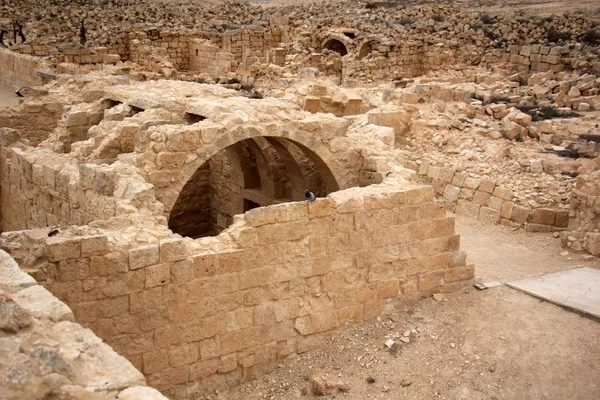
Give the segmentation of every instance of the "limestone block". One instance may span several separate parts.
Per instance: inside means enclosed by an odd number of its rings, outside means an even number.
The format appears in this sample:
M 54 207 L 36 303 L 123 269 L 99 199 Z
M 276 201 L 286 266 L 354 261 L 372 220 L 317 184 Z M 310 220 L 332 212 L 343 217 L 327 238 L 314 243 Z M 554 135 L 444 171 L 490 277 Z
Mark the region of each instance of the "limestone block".
M 532 117 L 530 115 L 520 112 L 513 117 L 513 121 L 520 125 L 521 126 L 526 127 L 530 126 L 532 121 Z
M 479 187 L 481 180 L 476 178 L 467 177 L 464 182 L 463 187 L 469 189 L 475 190 Z
M 492 208 L 485 207 L 481 207 L 478 219 L 486 223 L 495 224 L 499 223 L 500 217 L 500 211 L 492 209 Z
M 479 186 L 479 190 L 488 193 L 492 193 L 496 185 L 496 184 L 494 181 L 485 179 L 487 180 L 482 180 Z
M 184 239 L 174 238 L 169 239 L 165 239 L 160 241 L 160 261 L 163 262 L 178 261 L 187 258 L 188 252 L 186 243 Z
M 508 201 L 512 200 L 513 196 L 513 195 L 512 191 L 504 187 L 500 186 L 496 186 L 493 192 L 493 196 L 495 196 Z
M 73 321 L 74 317 L 73 313 L 68 306 L 59 300 L 43 287 L 38 285 L 35 285 L 22 290 L 11 295 L 14 301 L 18 303 L 21 307 L 31 315 L 40 319 L 47 318 L 53 321 Z
M 419 275 L 418 287 L 420 292 L 424 294 L 439 292 L 441 288 L 445 285 L 445 273 L 442 271 L 430 273 Z
M 15 287 L 25 287 L 35 285 L 36 281 L 32 277 L 21 270 L 18 265 L 10 255 L 4 251 L 0 249 L 0 281 L 3 285 Z
M 526 231 L 529 232 L 552 232 L 557 230 L 557 228 L 549 225 L 538 224 L 534 223 L 529 223 L 526 227 Z
M 336 208 L 336 202 L 333 198 L 328 198 L 320 199 L 319 197 L 316 201 L 308 203 L 308 210 L 309 218 L 314 218 L 325 217 L 331 215 L 335 212 Z
M 515 205 L 513 208 L 511 217 L 510 219 L 521 224 L 523 224 L 528 221 L 531 211 L 531 209 L 524 207 Z
M 474 195 L 473 200 L 474 203 L 483 206 L 488 206 L 491 196 L 491 194 L 480 190 L 477 190 Z
M 432 166 L 430 165 L 427 171 L 427 176 L 433 179 L 439 179 L 439 176 L 441 169 L 440 167 Z
M 489 201 L 489 205 L 488 203 L 489 208 L 493 208 L 492 209 L 501 211 L 504 201 L 503 199 L 495 196 L 492 196 Z
M 183 152 L 162 152 L 157 155 L 156 159 L 157 165 L 159 169 L 177 169 L 185 165 L 187 157 L 187 153 Z
M 82 111 L 75 111 L 67 114 L 65 123 L 68 128 L 72 127 L 81 126 L 85 126 L 89 124 L 89 118 L 90 116 L 88 112 Z
M 458 200 L 460 193 L 461 189 L 458 187 L 448 184 L 445 188 L 444 192 L 443 197 L 449 201 L 453 202 L 457 200 Z
M 92 277 L 105 276 L 119 273 L 120 272 L 127 272 L 129 268 L 128 263 L 128 257 L 126 253 L 116 252 L 112 252 L 101 256 L 94 256 L 90 257 L 90 276 Z
M 283 204 L 275 205 L 267 207 L 261 207 L 250 210 L 244 214 L 244 218 L 254 227 L 270 224 L 295 221 L 304 218 L 308 217 L 308 208 L 305 204 L 299 203 L 285 203 Z
M 447 269 L 445 273 L 445 282 L 449 283 L 454 282 L 462 281 L 472 279 L 475 277 L 475 269 L 473 264 L 472 264 L 461 267 L 458 267 Z
M 448 167 L 443 167 L 445 168 L 442 168 L 439 175 L 439 179 L 447 183 L 451 183 L 454 175 L 456 171 L 456 169 Z
M 304 110 L 313 113 L 319 112 L 320 108 L 321 99 L 317 97 L 307 97 L 305 100 L 303 107 Z
M 78 258 L 81 256 L 81 240 L 78 238 L 63 238 L 59 235 L 47 239 L 47 248 L 48 260 L 52 262 L 56 262 L 69 259 Z
M 419 187 L 411 188 L 411 190 L 406 193 L 406 204 L 416 204 L 429 202 L 434 199 L 433 187 L 428 186 Z
M 554 225 L 557 227 L 564 228 L 568 227 L 569 223 L 569 211 L 567 210 L 555 210 L 555 220 Z
M 454 233 L 455 223 L 455 219 L 452 217 L 444 217 L 446 218 L 435 219 L 431 221 L 431 237 L 435 238 L 437 237 L 452 236 Z
M 596 256 L 600 256 L 600 233 L 587 233 L 585 236 L 583 245 L 584 249 L 588 251 L 591 254 Z
M 61 282 L 65 282 L 86 279 L 89 275 L 89 258 L 74 258 L 72 259 L 68 259 L 58 262 L 58 270 Z
M 197 344 L 193 343 L 189 344 L 183 344 L 171 347 L 168 351 L 168 358 L 170 366 L 177 366 L 189 364 L 194 363 L 199 360 L 199 349 Z
M 541 209 L 534 209 L 531 218 L 531 222 L 535 224 L 546 225 L 550 226 L 554 225 L 555 219 L 555 210 L 551 209 L 545 209 L 539 208 Z
M 384 111 L 372 112 L 368 114 L 368 123 L 370 124 L 386 126 L 393 127 L 405 127 L 409 125 L 411 120 L 411 115 L 407 112 L 403 110 L 398 111 Z
M 192 257 L 194 264 L 194 274 L 195 278 L 200 278 L 214 276 L 217 270 L 217 255 L 212 253 L 204 253 L 202 254 L 197 254 Z
M 306 316 L 297 318 L 294 322 L 294 328 L 300 335 L 308 335 L 326 331 L 334 328 L 338 326 L 337 313 L 333 311 L 327 311 L 316 313 Z
M 131 249 L 129 252 L 129 266 L 132 270 L 149 266 L 158 263 L 159 259 L 159 247 L 156 245 L 150 245 Z
M 200 361 L 191 365 L 189 374 L 190 380 L 194 381 L 211 376 L 218 372 L 220 367 L 221 362 L 219 358 L 215 358 L 213 359 Z
M 87 257 L 101 255 L 105 254 L 108 250 L 108 238 L 104 235 L 96 235 L 94 236 L 85 236 L 81 238 L 81 253 L 83 257 Z
M 134 387 L 131 387 L 119 392 L 119 400 L 137 400 L 141 399 L 148 400 L 167 400 L 167 398 L 161 394 L 158 390 L 145 386 L 138 386 Z M 147 374 L 149 372 L 143 371 Z
M 521 126 L 515 122 L 510 120 L 507 115 L 501 121 L 501 125 L 500 130 L 504 137 L 511 140 L 517 139 L 521 134 Z
M 167 285 L 170 281 L 170 264 L 165 263 L 151 266 L 145 268 L 145 288 L 151 288 L 163 285 Z
M 501 218 L 509 219 L 511 218 L 514 206 L 514 203 L 510 202 L 507 201 L 502 204 L 501 212 L 500 214 Z

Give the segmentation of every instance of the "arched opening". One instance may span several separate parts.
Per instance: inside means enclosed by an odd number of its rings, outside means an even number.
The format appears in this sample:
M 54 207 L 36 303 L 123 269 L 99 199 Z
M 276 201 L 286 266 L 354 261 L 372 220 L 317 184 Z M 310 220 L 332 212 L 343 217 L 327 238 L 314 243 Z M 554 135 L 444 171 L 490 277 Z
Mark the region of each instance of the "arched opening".
M 348 52 L 347 48 L 345 44 L 339 40 L 333 38 L 328 40 L 324 43 L 323 48 L 324 49 L 330 50 L 336 52 L 342 56 L 344 56 L 348 54 Z
M 369 40 L 371 41 L 364 42 L 361 46 L 359 50 L 358 60 L 359 58 L 359 60 L 364 58 L 374 51 L 375 47 L 377 44 L 377 42 L 373 40 Z
M 286 138 L 261 136 L 242 140 L 219 151 L 199 167 L 181 190 L 169 216 L 169 228 L 175 233 L 193 238 L 217 235 L 231 224 L 234 216 L 258 207 L 292 201 L 304 201 L 304 189 L 310 189 L 318 198 L 340 189 L 332 173 L 325 163 L 316 153 L 299 143 Z

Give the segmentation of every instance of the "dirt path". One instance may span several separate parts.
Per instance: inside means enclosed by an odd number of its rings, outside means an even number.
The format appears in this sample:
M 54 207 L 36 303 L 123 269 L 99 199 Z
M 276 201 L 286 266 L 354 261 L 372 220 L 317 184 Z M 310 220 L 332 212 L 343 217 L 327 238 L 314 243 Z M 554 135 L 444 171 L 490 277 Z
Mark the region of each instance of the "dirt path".
M 471 288 L 444 296 L 442 301 L 426 298 L 411 304 L 402 304 L 398 313 L 343 330 L 318 350 L 304 354 L 284 364 L 271 374 L 260 379 L 209 397 L 223 399 L 280 399 L 313 398 L 308 377 L 323 376 L 331 383 L 342 382 L 348 391 L 330 390 L 323 398 L 356 399 L 550 399 L 595 399 L 600 389 L 600 323 L 596 322 L 506 287 L 499 287 L 480 292 Z M 495 280 L 505 281 L 574 268 L 579 264 L 600 269 L 600 260 L 571 254 L 563 256 L 557 241 L 548 234 L 532 234 L 484 224 L 457 216 L 457 228 L 462 236 L 462 247 L 469 254 L 468 260 L 477 264 L 477 273 L 484 281 Z M 389 337 L 394 337 L 396 354 L 384 345 Z M 401 342 L 400 337 L 408 338 L 409 343 Z
M 485 281 L 499 281 L 504 282 L 577 268 L 581 266 L 594 267 L 600 269 L 600 259 L 580 253 L 571 253 L 565 254 L 565 250 L 560 247 L 560 239 L 553 238 L 551 234 L 543 233 L 530 233 L 497 225 L 490 226 L 476 220 L 455 215 L 457 231 L 461 236 L 461 249 L 467 253 L 467 262 L 476 264 L 476 274 Z

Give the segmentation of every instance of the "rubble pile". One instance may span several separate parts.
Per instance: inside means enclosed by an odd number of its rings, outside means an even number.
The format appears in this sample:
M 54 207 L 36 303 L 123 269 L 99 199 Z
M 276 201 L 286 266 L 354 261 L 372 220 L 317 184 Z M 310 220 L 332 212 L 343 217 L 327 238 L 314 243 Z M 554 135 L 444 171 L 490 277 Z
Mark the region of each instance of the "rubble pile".
M 75 1 L 59 0 L 55 1 L 48 7 L 46 3 L 30 0 L 11 0 L 0 2 L 0 14 L 5 19 L 2 27 L 12 33 L 12 22 L 16 20 L 21 22 L 27 43 L 40 46 L 50 45 L 59 47 L 81 45 L 81 33 L 82 21 L 86 32 L 84 45 L 89 47 L 111 46 L 122 42 L 122 34 L 132 31 L 163 30 L 173 32 L 188 32 L 194 30 L 210 30 L 223 31 L 253 24 L 258 21 L 266 22 L 263 9 L 243 1 L 234 0 L 211 4 L 190 2 L 113 0 Z M 11 35 L 7 35 L 4 42 L 5 45 L 22 43 L 20 39 L 15 43 Z
M 485 50 L 507 48 L 511 45 L 556 45 L 571 46 L 578 43 L 593 48 L 600 44 L 600 32 L 592 19 L 580 13 L 545 16 L 527 15 L 521 10 L 510 13 L 489 14 L 450 4 L 422 5 L 408 5 L 393 2 L 375 3 L 376 7 L 366 7 L 368 2 L 330 1 L 283 7 L 262 7 L 238 0 L 204 4 L 164 1 L 97 0 L 77 2 L 58 0 L 49 7 L 32 0 L 7 1 L 0 5 L 0 13 L 4 18 L 2 28 L 12 34 L 4 36 L 4 45 L 9 46 L 23 43 L 23 39 L 12 37 L 14 20 L 20 22 L 27 43 L 36 46 L 51 46 L 59 48 L 78 46 L 91 47 L 111 47 L 123 44 L 128 33 L 158 31 L 184 35 L 200 31 L 229 32 L 251 26 L 267 26 L 275 21 L 289 23 L 293 37 L 317 37 L 324 28 L 339 28 L 351 32 L 349 37 L 354 37 L 358 31 L 365 36 L 379 35 L 400 40 L 421 40 L 431 44 L 443 43 L 454 49 L 460 48 L 466 59 L 481 56 Z M 595 53 L 590 53 L 591 60 Z

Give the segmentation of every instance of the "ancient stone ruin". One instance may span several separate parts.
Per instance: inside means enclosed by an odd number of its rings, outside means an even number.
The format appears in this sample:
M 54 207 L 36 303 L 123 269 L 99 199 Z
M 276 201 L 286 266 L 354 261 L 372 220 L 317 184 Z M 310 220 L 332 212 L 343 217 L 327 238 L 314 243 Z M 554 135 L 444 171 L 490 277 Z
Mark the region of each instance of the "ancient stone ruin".
M 18 105 L 0 110 L 0 354 L 27 372 L 0 388 L 0 398 L 37 398 L 51 392 L 82 398 L 84 391 L 114 399 L 193 398 L 267 374 L 279 364 L 317 347 L 341 327 L 378 317 L 402 302 L 434 293 L 456 291 L 475 277 L 448 211 L 516 229 L 554 233 L 570 249 L 600 256 L 600 137 L 597 132 L 600 91 L 597 32 L 586 16 L 568 14 L 545 17 L 494 15 L 447 5 L 398 7 L 393 3 L 347 3 L 348 17 L 335 13 L 341 2 L 282 7 L 260 7 L 240 1 L 198 6 L 168 2 L 158 9 L 152 2 L 54 2 L 49 8 L 28 0 L 2 5 L 4 31 L 18 20 L 21 34 L 2 41 L 0 71 L 2 83 L 28 89 Z M 6 366 L 0 362 L 0 377 L 13 376 Z M 316 201 L 305 200 L 306 189 L 315 193 Z

